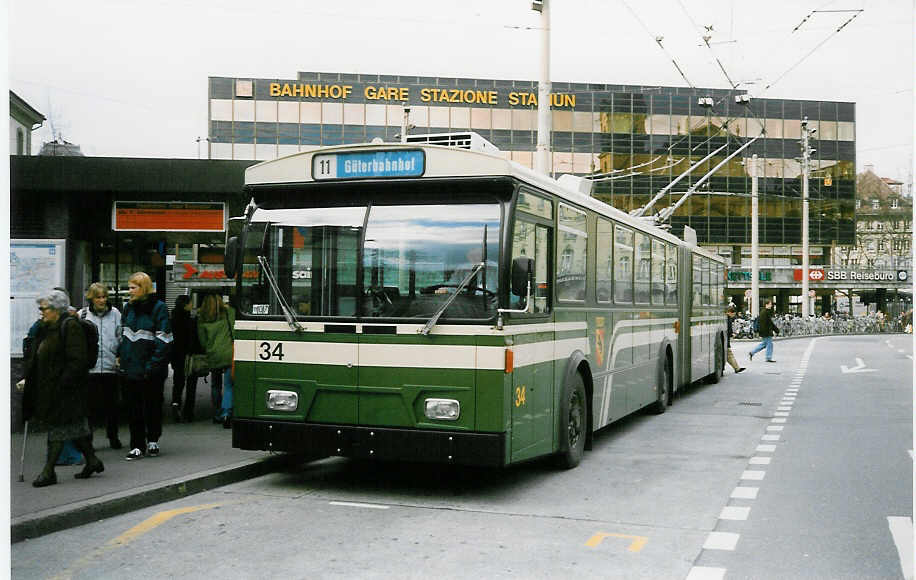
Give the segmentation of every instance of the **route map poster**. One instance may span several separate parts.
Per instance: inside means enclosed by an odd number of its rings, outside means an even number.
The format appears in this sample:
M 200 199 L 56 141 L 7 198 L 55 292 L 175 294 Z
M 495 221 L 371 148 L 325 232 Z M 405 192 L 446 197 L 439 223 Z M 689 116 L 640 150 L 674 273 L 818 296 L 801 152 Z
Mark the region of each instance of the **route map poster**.
M 65 271 L 66 244 L 65 240 L 10 240 L 10 289 L 11 293 L 10 316 L 10 333 L 11 356 L 22 357 L 22 340 L 38 316 L 37 306 L 35 300 L 40 294 L 58 286 L 64 287 Z

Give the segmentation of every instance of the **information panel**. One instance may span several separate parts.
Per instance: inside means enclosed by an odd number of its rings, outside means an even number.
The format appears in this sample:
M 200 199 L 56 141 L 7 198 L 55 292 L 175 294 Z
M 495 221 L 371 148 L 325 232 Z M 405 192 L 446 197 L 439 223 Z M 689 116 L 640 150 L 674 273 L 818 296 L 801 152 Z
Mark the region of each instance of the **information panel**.
M 116 231 L 158 231 L 223 232 L 225 227 L 225 204 L 221 202 L 139 202 L 115 201 L 112 214 L 112 228 Z
M 37 296 L 50 291 L 53 287 L 64 287 L 65 270 L 66 244 L 65 240 L 10 240 L 10 290 L 11 294 L 10 317 L 10 339 L 11 357 L 22 357 L 22 342 L 31 326 L 39 317 L 36 301 Z

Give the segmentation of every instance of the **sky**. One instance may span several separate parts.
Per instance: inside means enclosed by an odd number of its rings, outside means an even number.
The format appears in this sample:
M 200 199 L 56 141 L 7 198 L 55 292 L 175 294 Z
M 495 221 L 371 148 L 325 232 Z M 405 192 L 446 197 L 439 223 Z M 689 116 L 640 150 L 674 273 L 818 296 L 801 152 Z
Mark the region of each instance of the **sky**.
M 33 136 L 36 149 L 54 133 L 80 146 L 85 154 L 103 156 L 190 158 L 206 154 L 207 118 L 207 77 L 213 76 L 295 79 L 298 71 L 315 71 L 536 80 L 540 73 L 540 17 L 525 0 L 286 1 L 84 0 L 9 0 L 9 87 L 49 119 Z M 870 163 L 879 175 L 913 182 L 913 0 L 551 0 L 551 77 L 552 81 L 729 88 L 726 75 L 755 97 L 849 101 L 857 102 L 857 170 Z M 700 37 L 710 35 L 708 48 Z

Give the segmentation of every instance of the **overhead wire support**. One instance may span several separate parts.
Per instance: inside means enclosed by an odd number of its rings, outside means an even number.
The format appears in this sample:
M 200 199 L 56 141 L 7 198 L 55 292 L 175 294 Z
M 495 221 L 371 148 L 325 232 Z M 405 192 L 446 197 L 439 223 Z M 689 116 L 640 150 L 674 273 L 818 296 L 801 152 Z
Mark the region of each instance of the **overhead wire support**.
M 684 72 L 677 62 L 673 55 L 664 47 L 663 42 L 664 36 L 653 34 L 632 8 L 630 6 L 626 0 L 620 0 L 623 4 L 648 35 L 656 42 L 659 47 L 668 57 L 681 76 L 690 88 L 696 88 L 689 80 Z
M 843 29 L 862 13 L 865 9 L 859 9 L 855 10 L 815 11 L 812 13 L 821 12 L 855 12 L 855 14 L 843 23 L 834 31 L 800 59 L 800 60 L 791 66 L 778 77 L 767 85 L 763 90 L 764 93 L 811 56 L 815 52 Z M 793 34 L 803 24 L 808 17 L 793 30 Z
M 732 89 L 736 89 L 737 85 L 732 80 L 725 69 L 721 61 L 712 49 L 709 41 L 713 37 L 710 35 L 703 35 L 700 28 L 691 16 L 686 7 L 681 0 L 678 0 L 679 5 L 684 13 L 690 21 L 696 31 L 701 34 L 701 39 L 715 60 L 721 71 L 727 80 Z M 704 28 L 711 33 L 713 27 L 709 26 Z

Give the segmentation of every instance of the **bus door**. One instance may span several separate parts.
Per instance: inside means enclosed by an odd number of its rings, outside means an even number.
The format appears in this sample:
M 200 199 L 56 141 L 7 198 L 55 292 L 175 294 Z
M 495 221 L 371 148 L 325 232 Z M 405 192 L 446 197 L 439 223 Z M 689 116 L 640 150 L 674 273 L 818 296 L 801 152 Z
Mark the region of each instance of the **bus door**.
M 551 228 L 517 218 L 513 234 L 512 258 L 526 256 L 534 259 L 535 270 L 532 297 L 534 301 L 533 314 L 512 314 L 513 318 L 522 323 L 508 328 L 518 328 L 521 332 L 513 336 L 514 369 L 512 375 L 510 404 L 512 421 L 511 432 L 511 448 L 512 462 L 550 452 L 553 442 L 554 426 L 557 420 L 553 412 L 555 363 L 553 359 L 554 343 L 556 335 L 549 323 L 551 319 L 550 250 Z M 511 309 L 523 308 L 524 297 L 510 295 Z M 537 325 L 536 332 L 527 332 L 531 325 Z

